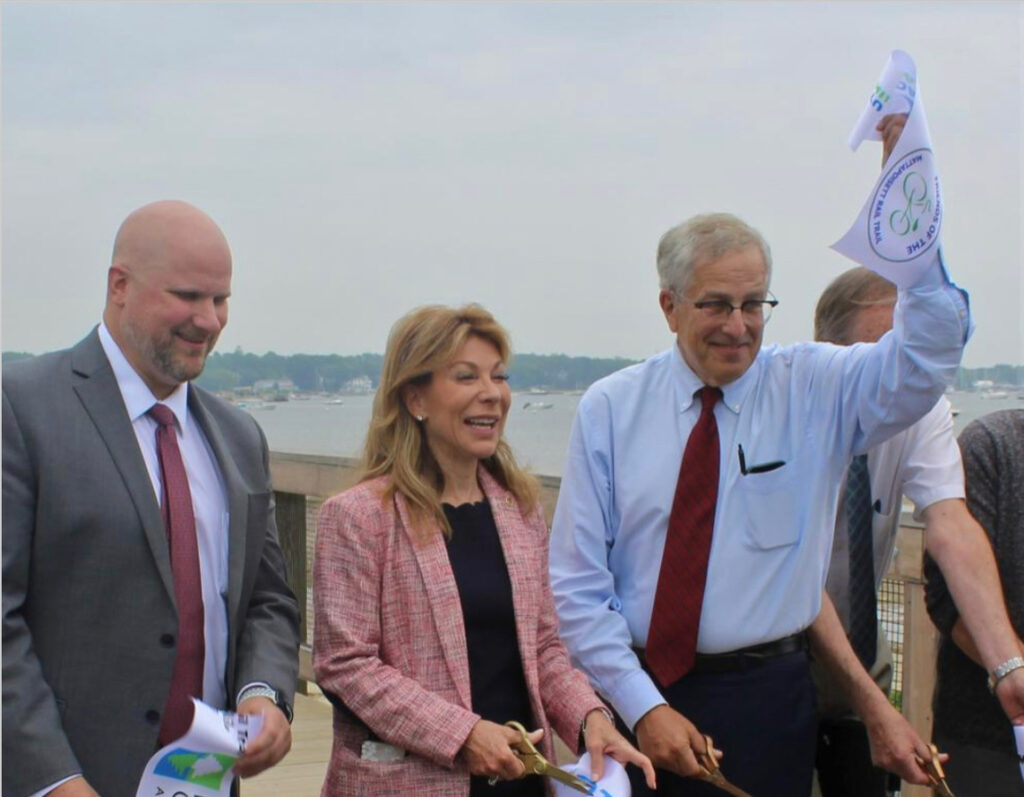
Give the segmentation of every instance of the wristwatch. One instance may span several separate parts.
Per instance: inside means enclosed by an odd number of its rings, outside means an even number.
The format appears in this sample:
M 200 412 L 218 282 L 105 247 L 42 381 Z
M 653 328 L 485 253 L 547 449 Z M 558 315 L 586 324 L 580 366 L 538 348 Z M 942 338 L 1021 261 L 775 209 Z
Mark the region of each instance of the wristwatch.
M 259 685 L 255 685 L 246 688 L 239 696 L 238 703 L 240 704 L 246 700 L 255 697 L 264 697 L 270 699 L 284 714 L 290 725 L 293 719 L 293 711 L 291 707 L 280 695 L 278 691 L 268 686 Z
M 998 665 L 994 670 L 989 673 L 988 680 L 988 688 L 994 695 L 997 686 L 1000 681 L 1015 670 L 1024 668 L 1024 659 L 1020 656 L 1015 656 Z

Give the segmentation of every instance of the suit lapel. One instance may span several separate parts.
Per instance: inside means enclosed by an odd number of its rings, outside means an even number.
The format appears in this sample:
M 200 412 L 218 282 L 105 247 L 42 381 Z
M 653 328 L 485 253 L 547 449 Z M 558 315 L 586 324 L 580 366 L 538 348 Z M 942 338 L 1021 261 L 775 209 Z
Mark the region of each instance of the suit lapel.
M 404 497 L 396 495 L 395 502 L 404 532 L 408 538 L 416 559 L 438 633 L 443 654 L 451 677 L 464 707 L 469 709 L 472 704 L 465 628 L 460 598 L 448 556 L 444 537 L 439 527 L 434 523 L 426 540 L 415 534 Z
M 77 379 L 73 379 L 73 388 L 87 413 L 99 432 L 138 512 L 144 532 L 165 588 L 172 601 L 174 595 L 168 543 L 160 508 L 134 430 L 112 370 L 94 330 L 89 336 L 75 347 L 71 356 L 72 369 Z
M 189 408 L 202 430 L 212 450 L 224 482 L 229 513 L 228 612 L 229 623 L 237 616 L 241 598 L 245 562 L 248 515 L 248 492 L 218 426 L 204 405 L 201 392 L 190 384 L 189 395 Z

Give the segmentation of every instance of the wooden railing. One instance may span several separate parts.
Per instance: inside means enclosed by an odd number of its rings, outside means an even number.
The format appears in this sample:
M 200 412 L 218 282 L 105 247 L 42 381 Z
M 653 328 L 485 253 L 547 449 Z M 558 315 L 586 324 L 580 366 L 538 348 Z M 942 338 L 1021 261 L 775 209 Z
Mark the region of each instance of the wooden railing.
M 305 644 L 300 651 L 300 690 L 305 691 L 305 682 L 313 682 L 310 650 L 311 634 L 311 569 L 315 539 L 315 516 L 323 500 L 353 485 L 357 477 L 356 461 L 349 458 L 272 452 L 271 469 L 277 504 L 277 521 L 283 550 L 288 564 L 290 583 L 297 596 L 306 598 L 301 630 Z M 902 710 L 908 720 L 925 739 L 930 739 L 932 721 L 931 698 L 933 689 L 937 634 L 925 611 L 923 572 L 923 528 L 905 515 L 900 528 L 896 555 L 887 578 L 902 585 L 902 642 L 893 643 L 894 655 L 901 665 L 895 668 L 902 680 L 893 683 L 893 690 L 902 690 Z M 561 480 L 552 476 L 541 476 L 542 500 L 550 523 Z M 930 793 L 927 788 L 905 785 L 900 793 L 904 797 L 924 797 Z

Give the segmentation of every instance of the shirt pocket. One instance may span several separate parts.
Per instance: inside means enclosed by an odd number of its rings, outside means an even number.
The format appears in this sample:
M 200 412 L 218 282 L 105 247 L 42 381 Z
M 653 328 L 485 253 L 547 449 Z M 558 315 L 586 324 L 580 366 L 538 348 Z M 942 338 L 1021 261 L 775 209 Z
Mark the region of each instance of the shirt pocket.
M 800 532 L 798 504 L 802 497 L 797 494 L 794 472 L 785 465 L 770 472 L 749 474 L 739 477 L 739 493 L 744 506 L 747 539 L 753 547 L 766 550 L 791 545 L 798 541 Z

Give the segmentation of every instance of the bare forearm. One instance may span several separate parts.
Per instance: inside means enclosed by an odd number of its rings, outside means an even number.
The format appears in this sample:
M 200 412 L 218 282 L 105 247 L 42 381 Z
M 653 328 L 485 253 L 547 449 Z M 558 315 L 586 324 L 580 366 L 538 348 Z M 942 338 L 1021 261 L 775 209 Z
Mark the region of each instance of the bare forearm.
M 960 617 L 953 632 L 953 639 L 969 656 L 988 670 L 1021 653 L 1018 639 L 1009 621 L 995 558 L 985 532 L 970 514 L 962 500 L 952 499 L 930 505 L 924 512 L 926 548 L 941 570 Z
M 823 663 L 840 685 L 858 716 L 864 719 L 879 708 L 879 700 L 888 703 L 887 699 L 861 663 L 851 646 L 828 594 L 823 592 L 821 612 L 809 629 L 811 648 L 815 657 Z

